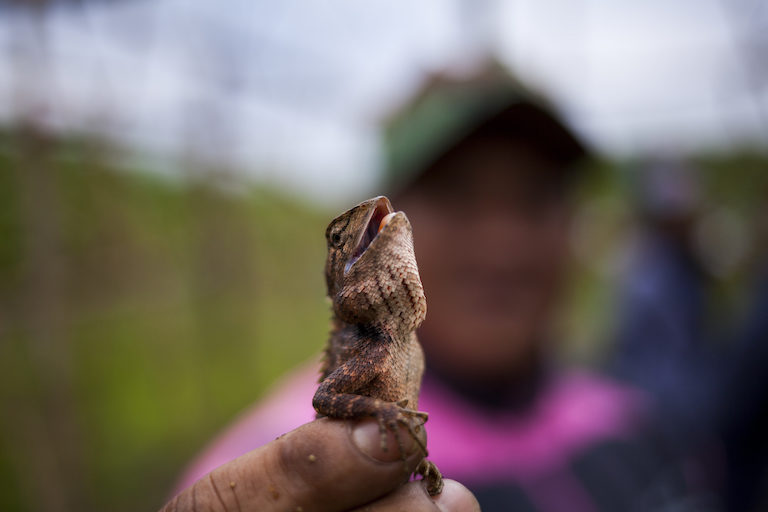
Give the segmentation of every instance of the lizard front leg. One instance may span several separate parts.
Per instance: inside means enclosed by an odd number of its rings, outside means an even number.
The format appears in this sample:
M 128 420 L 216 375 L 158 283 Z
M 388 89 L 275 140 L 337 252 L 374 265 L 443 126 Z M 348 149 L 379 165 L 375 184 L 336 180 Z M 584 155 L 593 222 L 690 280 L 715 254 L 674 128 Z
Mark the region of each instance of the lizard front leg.
M 426 455 L 426 448 L 419 435 L 419 430 L 428 417 L 426 413 L 405 408 L 401 405 L 402 401 L 395 403 L 357 393 L 360 388 L 364 389 L 370 385 L 376 374 L 372 372 L 356 372 L 354 361 L 348 361 L 330 374 L 321 384 L 313 398 L 313 405 L 319 416 L 327 416 L 332 418 L 347 419 L 366 417 L 373 417 L 377 419 L 382 437 L 382 450 L 387 451 L 387 430 L 392 431 L 401 450 L 401 454 L 405 457 L 398 431 L 398 423 L 405 426 L 422 451 Z M 413 418 L 423 420 L 419 423 L 414 424 Z M 360 379 L 360 374 L 371 377 Z M 367 361 L 369 368 L 372 361 Z

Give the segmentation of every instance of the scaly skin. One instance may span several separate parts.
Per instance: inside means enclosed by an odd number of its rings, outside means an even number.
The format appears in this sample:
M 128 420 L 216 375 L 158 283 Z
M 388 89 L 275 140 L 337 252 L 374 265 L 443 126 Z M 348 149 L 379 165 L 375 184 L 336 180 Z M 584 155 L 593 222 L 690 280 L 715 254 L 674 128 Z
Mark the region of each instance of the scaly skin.
M 325 270 L 328 294 L 332 301 L 334 314 L 333 327 L 326 350 L 320 386 L 312 401 L 318 417 L 350 419 L 369 416 L 378 420 L 382 434 L 382 448 L 386 449 L 387 429 L 393 432 L 405 459 L 397 425 L 404 425 L 427 456 L 427 450 L 417 433 L 427 418 L 427 413 L 418 411 L 418 398 L 424 367 L 424 356 L 414 330 L 425 320 L 426 302 L 414 254 L 411 226 L 403 211 L 392 214 L 379 232 L 381 218 L 393 211 L 387 197 L 380 196 L 366 201 L 343 213 L 331 222 L 326 231 L 328 254 Z M 423 476 L 431 496 L 440 493 L 443 485 L 441 475 L 433 463 L 423 460 L 415 472 Z

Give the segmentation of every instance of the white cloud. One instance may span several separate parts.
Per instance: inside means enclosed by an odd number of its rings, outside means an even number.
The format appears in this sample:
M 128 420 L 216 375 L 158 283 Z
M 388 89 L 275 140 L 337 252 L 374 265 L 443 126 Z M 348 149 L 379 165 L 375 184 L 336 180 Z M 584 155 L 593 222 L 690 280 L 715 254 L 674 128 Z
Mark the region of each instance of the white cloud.
M 47 120 L 55 125 L 108 133 L 144 149 L 171 153 L 194 147 L 208 154 L 221 154 L 253 176 L 333 199 L 365 193 L 375 185 L 377 156 L 375 118 L 413 88 L 422 72 L 493 45 L 521 77 L 553 97 L 580 131 L 606 152 L 625 153 L 650 150 L 660 145 L 690 148 L 760 137 L 765 132 L 755 108 L 758 103 L 745 86 L 729 27 L 716 0 L 661 1 L 537 0 L 466 2 L 439 0 L 412 2 L 387 0 L 267 1 L 133 0 L 125 2 L 86 4 L 86 9 L 56 9 L 47 21 L 49 67 L 44 68 L 45 81 L 28 73 L 20 77 L 12 60 L 0 60 L 0 116 L 7 118 L 20 91 L 37 95 L 35 102 L 47 104 Z M 13 15 L 0 18 L 0 49 L 9 55 L 19 49 Z M 483 6 L 487 14 L 465 17 Z

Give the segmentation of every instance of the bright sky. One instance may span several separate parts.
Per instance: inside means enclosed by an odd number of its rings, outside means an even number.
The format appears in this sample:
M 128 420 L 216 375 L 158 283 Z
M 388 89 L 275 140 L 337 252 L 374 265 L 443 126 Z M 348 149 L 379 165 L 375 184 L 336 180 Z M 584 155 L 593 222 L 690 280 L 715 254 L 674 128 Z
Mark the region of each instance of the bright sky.
M 375 0 L 275 1 L 132 0 L 87 4 L 85 9 L 61 7 L 46 17 L 45 28 L 47 55 L 36 59 L 24 57 L 36 49 L 17 13 L 0 7 L 0 49 L 8 58 L 0 59 L 0 119 L 9 119 L 25 108 L 52 126 L 106 133 L 138 149 L 158 155 L 178 155 L 186 151 L 225 161 L 244 173 L 323 200 L 356 198 L 373 191 L 379 166 L 377 119 L 414 89 L 425 70 L 463 66 L 489 48 L 523 80 L 547 93 L 591 144 L 607 154 L 624 156 L 653 151 L 719 147 L 768 141 L 768 6 L 761 0 L 481 0 Z

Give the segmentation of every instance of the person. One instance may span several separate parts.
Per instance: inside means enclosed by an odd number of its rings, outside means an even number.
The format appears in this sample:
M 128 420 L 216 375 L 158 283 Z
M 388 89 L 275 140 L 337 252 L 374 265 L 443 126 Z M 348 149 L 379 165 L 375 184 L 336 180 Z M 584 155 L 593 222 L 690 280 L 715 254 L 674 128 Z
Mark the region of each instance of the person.
M 768 335 L 768 279 L 763 256 L 755 243 L 754 265 L 744 265 L 741 270 L 750 284 L 742 293 L 743 305 L 730 312 L 715 300 L 717 287 L 725 281 L 703 263 L 713 260 L 704 251 L 723 251 L 722 240 L 695 243 L 693 233 L 700 228 L 704 202 L 702 170 L 679 158 L 657 158 L 645 160 L 636 170 L 633 190 L 636 196 L 639 227 L 617 299 L 616 331 L 611 369 L 613 375 L 643 390 L 654 399 L 657 409 L 665 420 L 661 426 L 680 458 L 697 471 L 694 477 L 722 494 L 723 509 L 742 512 L 768 509 L 768 374 L 764 371 L 768 358 L 765 340 Z
M 706 411 L 712 404 L 718 376 L 706 350 L 713 327 L 707 326 L 706 295 L 711 283 L 691 242 L 702 200 L 697 179 L 698 169 L 672 158 L 658 158 L 648 161 L 635 169 L 633 187 L 637 202 L 638 232 L 629 252 L 629 263 L 619 286 L 616 332 L 611 370 L 614 375 L 646 391 L 669 418 L 663 426 L 670 437 L 675 438 L 677 444 L 686 444 L 694 438 L 704 435 L 701 431 L 711 426 L 713 413 Z
M 567 280 L 573 197 L 589 152 L 543 100 L 524 88 L 492 59 L 471 76 L 463 78 L 447 74 L 434 74 L 406 107 L 388 120 L 386 134 L 389 184 L 394 208 L 406 211 L 413 226 L 417 259 L 428 302 L 427 317 L 418 333 L 425 352 L 427 365 L 419 406 L 431 416 L 426 426 L 430 456 L 446 477 L 458 479 L 474 493 L 483 510 L 595 512 L 622 510 L 707 510 L 705 502 L 686 485 L 685 476 L 670 457 L 653 426 L 650 409 L 642 394 L 602 377 L 558 364 L 554 330 L 558 305 Z M 200 455 L 181 478 L 182 488 L 213 468 L 312 418 L 311 399 L 316 387 L 316 363 L 288 375 L 268 398 L 245 413 Z
M 722 358 L 711 339 L 715 330 L 707 311 L 708 294 L 713 284 L 692 241 L 703 199 L 698 178 L 700 170 L 678 158 L 657 157 L 643 162 L 634 170 L 632 183 L 637 215 L 637 232 L 629 249 L 626 268 L 618 285 L 615 334 L 613 338 L 613 353 L 609 365 L 612 375 L 644 391 L 651 397 L 665 420 L 661 426 L 683 458 L 687 452 L 713 460 L 721 449 L 714 436 L 718 389 L 722 387 L 720 365 Z

